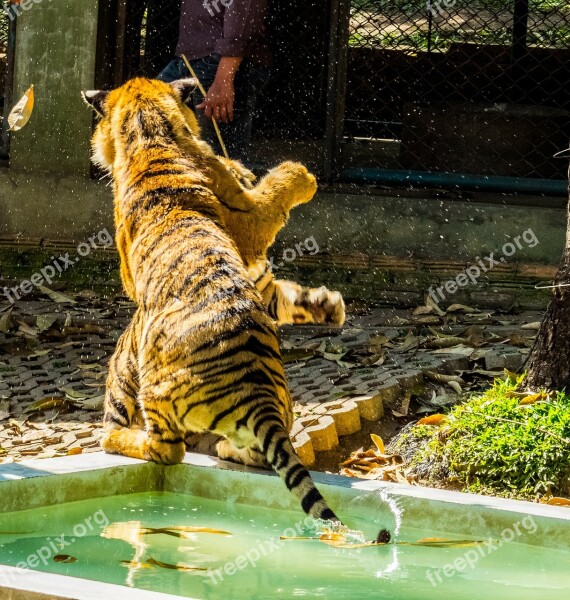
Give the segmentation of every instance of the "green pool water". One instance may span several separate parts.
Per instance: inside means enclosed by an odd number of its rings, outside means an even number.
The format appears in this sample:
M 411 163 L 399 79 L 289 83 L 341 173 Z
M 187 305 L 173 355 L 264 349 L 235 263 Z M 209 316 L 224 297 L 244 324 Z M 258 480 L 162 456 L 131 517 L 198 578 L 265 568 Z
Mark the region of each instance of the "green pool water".
M 459 538 L 441 531 L 423 531 L 407 526 L 405 516 L 395 544 L 353 549 L 331 547 L 319 541 L 280 541 L 279 537 L 297 524 L 302 535 L 315 533 L 303 528 L 303 513 L 272 510 L 170 493 L 145 493 L 90 500 L 0 515 L 0 565 L 25 566 L 36 570 L 111 583 L 198 599 L 278 599 L 289 598 L 364 599 L 375 598 L 416 600 L 449 598 L 472 600 L 568 599 L 570 591 L 570 553 L 511 542 L 445 548 L 401 544 L 428 537 Z M 230 532 L 232 536 L 210 533 L 190 533 L 169 529 L 175 533 L 141 533 L 144 528 L 170 528 L 179 526 L 205 527 Z M 167 567 L 178 564 L 206 569 L 189 571 Z

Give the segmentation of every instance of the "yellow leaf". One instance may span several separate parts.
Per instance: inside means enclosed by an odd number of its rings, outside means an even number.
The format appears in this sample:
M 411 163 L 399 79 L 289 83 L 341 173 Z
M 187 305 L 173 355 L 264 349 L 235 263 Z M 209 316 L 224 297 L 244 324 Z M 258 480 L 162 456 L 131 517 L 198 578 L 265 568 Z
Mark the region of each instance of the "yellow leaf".
M 376 446 L 378 450 L 381 454 L 385 454 L 385 446 L 381 437 L 377 435 L 372 433 L 370 436 L 373 442 Z
M 198 567 L 184 564 L 180 563 L 175 564 L 167 563 L 158 560 L 151 557 L 149 557 L 147 563 L 151 565 L 155 565 L 165 569 L 170 569 L 182 571 L 206 571 L 207 569 L 203 567 Z
M 120 563 L 122 565 L 131 568 L 139 568 L 150 569 L 154 568 L 152 564 L 142 562 L 132 561 L 121 560 Z
M 13 131 L 17 131 L 23 128 L 29 120 L 32 114 L 34 106 L 34 86 L 31 85 L 9 114 L 8 119 L 9 129 Z
M 524 405 L 528 405 L 533 404 L 538 401 L 541 400 L 546 399 L 548 396 L 543 392 L 539 392 L 539 393 L 528 395 L 521 400 L 519 404 Z
M 76 447 L 68 450 L 67 454 L 68 456 L 81 454 L 83 451 L 84 450 L 80 447 Z
M 228 536 L 232 536 L 231 533 L 224 530 L 220 530 L 206 527 L 184 526 L 170 526 L 172 527 L 156 528 L 144 528 L 140 530 L 140 533 L 144 535 L 153 534 L 165 534 L 169 535 L 176 532 L 191 533 L 203 533 L 218 534 Z M 183 536 L 174 536 L 178 538 Z
M 566 506 L 570 507 L 570 499 L 566 498 L 558 497 L 552 497 L 545 503 L 549 505 L 560 506 Z
M 443 424 L 446 420 L 446 416 L 442 414 L 435 414 L 423 418 L 418 421 L 418 425 L 431 425 L 429 426 L 439 425 Z

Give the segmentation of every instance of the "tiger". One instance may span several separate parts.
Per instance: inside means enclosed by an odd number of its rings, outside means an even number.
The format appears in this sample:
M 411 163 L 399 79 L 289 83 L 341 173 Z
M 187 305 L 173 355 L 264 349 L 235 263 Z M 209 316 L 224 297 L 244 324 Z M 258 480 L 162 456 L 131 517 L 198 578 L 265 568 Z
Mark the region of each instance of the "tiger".
M 296 455 L 288 435 L 293 419 L 292 403 L 280 353 L 276 326 L 244 265 L 260 257 L 273 240 L 284 219 L 271 220 L 259 210 L 264 226 L 245 236 L 239 249 L 228 232 L 232 216 L 254 212 L 254 206 L 292 206 L 309 201 L 316 192 L 316 179 L 300 164 L 288 162 L 273 169 L 255 186 L 247 190 L 200 137 L 195 116 L 186 103 L 197 82 L 185 79 L 171 84 L 136 77 L 114 91 L 84 92 L 84 98 L 101 116 L 93 136 L 93 160 L 113 175 L 116 239 L 121 262 L 121 275 L 126 292 L 139 306 L 114 355 L 127 358 L 126 370 L 115 369 L 115 376 L 123 385 L 108 386 L 105 408 L 105 431 L 101 445 L 106 451 L 170 466 L 183 461 L 186 435 L 193 432 L 210 432 L 223 437 L 217 447 L 219 456 L 254 466 L 271 466 L 312 518 L 339 522 Z M 135 372 L 136 387 L 122 374 Z M 142 428 L 131 427 L 139 418 Z M 223 198 L 232 197 L 231 206 Z

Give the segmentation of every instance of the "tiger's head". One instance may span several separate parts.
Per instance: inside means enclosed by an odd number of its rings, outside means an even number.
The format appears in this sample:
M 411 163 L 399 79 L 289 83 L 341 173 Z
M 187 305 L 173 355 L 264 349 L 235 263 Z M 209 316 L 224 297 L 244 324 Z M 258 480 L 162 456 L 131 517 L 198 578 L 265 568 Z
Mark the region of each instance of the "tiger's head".
M 187 105 L 197 84 L 196 80 L 191 78 L 178 80 L 169 84 L 156 80 L 137 78 L 130 80 L 120 87 L 112 91 L 94 90 L 82 92 L 83 100 L 93 108 L 100 118 L 92 138 L 93 162 L 111 173 L 117 153 L 117 144 L 124 132 L 126 119 L 139 119 L 141 127 L 153 127 L 153 115 L 156 115 L 155 127 L 164 127 L 165 117 L 177 137 L 185 138 L 199 136 L 200 130 L 195 114 Z M 153 110 L 147 111 L 150 106 Z

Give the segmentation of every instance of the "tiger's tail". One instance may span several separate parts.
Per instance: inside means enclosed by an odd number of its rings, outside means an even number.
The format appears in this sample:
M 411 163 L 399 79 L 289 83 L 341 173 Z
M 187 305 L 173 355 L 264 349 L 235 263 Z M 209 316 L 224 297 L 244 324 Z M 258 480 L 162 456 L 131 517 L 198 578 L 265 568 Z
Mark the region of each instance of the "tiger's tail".
M 309 472 L 299 459 L 293 447 L 288 434 L 283 425 L 281 417 L 277 413 L 267 414 L 257 418 L 253 426 L 253 431 L 258 441 L 263 454 L 269 463 L 292 493 L 299 498 L 303 510 L 314 519 L 341 521 L 330 508 L 314 484 Z

